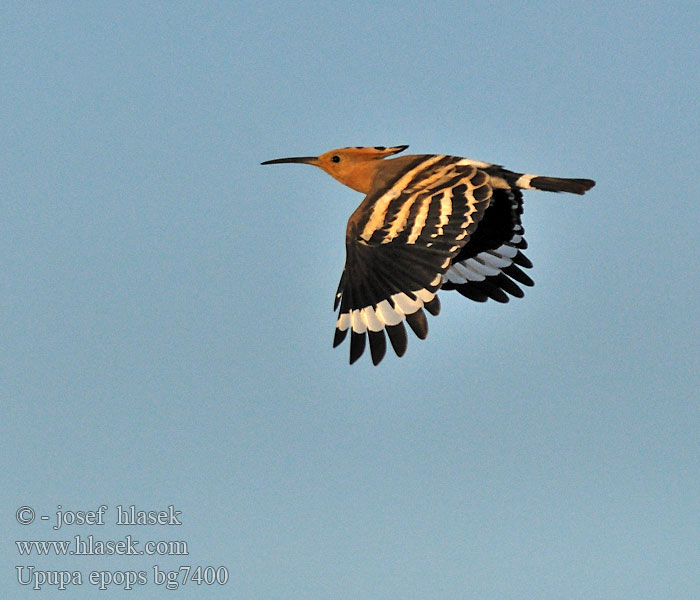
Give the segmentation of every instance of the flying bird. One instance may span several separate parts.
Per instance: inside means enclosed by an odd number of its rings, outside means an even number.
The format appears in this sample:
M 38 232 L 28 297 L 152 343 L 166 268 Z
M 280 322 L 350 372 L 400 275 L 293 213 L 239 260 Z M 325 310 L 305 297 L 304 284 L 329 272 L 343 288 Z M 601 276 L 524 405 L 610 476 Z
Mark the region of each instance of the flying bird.
M 364 352 L 368 338 L 372 363 L 377 365 L 386 353 L 386 334 L 396 354 L 402 357 L 407 347 L 405 320 L 418 338 L 425 339 L 429 330 L 423 308 L 436 317 L 440 309 L 438 290 L 455 290 L 471 300 L 482 302 L 490 298 L 501 303 L 524 295 L 520 286 L 533 286 L 533 280 L 521 269 L 533 266 L 522 252 L 527 246 L 521 221 L 523 210 L 522 189 L 583 194 L 595 185 L 593 180 L 548 177 L 514 172 L 495 164 L 449 155 L 405 155 L 387 159 L 409 147 L 402 146 L 350 147 L 333 150 L 316 157 L 292 157 L 266 161 L 260 164 L 298 163 L 315 165 L 343 184 L 366 195 L 349 219 L 346 230 L 346 261 L 335 298 L 334 310 L 339 310 L 333 345 L 337 346 L 350 334 L 350 364 L 354 363 Z

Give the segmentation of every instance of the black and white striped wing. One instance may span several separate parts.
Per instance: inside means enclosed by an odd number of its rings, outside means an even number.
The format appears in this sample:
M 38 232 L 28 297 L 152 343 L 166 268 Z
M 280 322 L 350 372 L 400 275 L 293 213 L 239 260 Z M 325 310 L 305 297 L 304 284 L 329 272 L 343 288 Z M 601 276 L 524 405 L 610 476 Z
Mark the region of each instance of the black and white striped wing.
M 524 294 L 520 286 L 534 286 L 532 279 L 520 267 L 529 268 L 533 265 L 521 251 L 528 247 L 521 222 L 521 216 L 523 212 L 521 190 L 516 189 L 494 189 L 491 201 L 477 229 L 454 259 L 450 267 L 443 276 L 443 289 L 454 289 L 469 299 L 482 302 L 490 298 L 500 302 L 508 302 L 510 295 L 521 298 Z
M 419 157 L 399 170 L 382 189 L 368 195 L 349 220 L 346 239 L 346 263 L 336 297 L 335 307 L 340 307 L 333 346 L 340 345 L 350 330 L 350 363 L 354 362 L 363 354 L 368 337 L 373 364 L 378 364 L 386 352 L 385 331 L 397 355 L 404 355 L 407 343 L 404 319 L 420 339 L 427 336 L 427 322 L 423 308 L 435 315 L 439 312 L 439 302 L 436 294 L 453 259 L 468 241 L 484 214 L 492 194 L 487 175 L 468 161 L 446 156 Z

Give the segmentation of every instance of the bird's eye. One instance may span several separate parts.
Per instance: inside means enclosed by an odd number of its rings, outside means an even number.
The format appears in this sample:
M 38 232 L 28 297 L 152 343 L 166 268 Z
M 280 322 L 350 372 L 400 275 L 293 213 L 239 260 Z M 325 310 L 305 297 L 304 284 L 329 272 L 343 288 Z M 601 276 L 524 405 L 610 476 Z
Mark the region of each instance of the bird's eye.
M 332 162 L 336 163 L 340 162 L 341 158 L 339 157 L 341 156 L 335 155 L 331 157 Z

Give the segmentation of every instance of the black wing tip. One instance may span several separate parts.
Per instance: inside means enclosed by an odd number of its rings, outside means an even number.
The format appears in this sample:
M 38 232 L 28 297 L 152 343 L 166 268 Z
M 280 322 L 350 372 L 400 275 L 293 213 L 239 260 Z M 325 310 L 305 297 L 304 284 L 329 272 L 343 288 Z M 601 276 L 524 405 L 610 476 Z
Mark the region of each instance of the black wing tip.
M 428 323 L 425 314 L 421 308 L 415 312 L 406 315 L 406 320 L 416 336 L 420 339 L 426 339 L 428 332 Z
M 512 260 L 514 264 L 516 264 L 521 267 L 526 268 L 532 268 L 533 264 L 522 252 L 518 252 Z
M 518 283 L 530 287 L 534 287 L 534 281 L 523 271 L 514 263 L 500 270 L 509 277 L 514 280 Z
M 473 301 L 480 302 L 485 302 L 490 299 L 502 303 L 508 303 L 511 297 L 518 298 L 523 298 L 525 294 L 518 284 L 531 286 L 535 283 L 515 265 L 511 265 L 502 269 L 498 275 L 490 276 L 481 281 L 470 281 L 464 284 L 446 283 L 443 289 L 454 289 L 463 296 Z
M 354 364 L 360 357 L 364 352 L 366 344 L 366 335 L 364 332 L 360 334 L 352 331 L 351 335 L 350 346 L 350 364 Z
M 385 357 L 387 348 L 385 332 L 396 355 L 401 358 L 406 353 L 408 340 L 404 320 L 395 325 L 386 325 L 384 329 L 375 332 L 368 330 L 362 333 L 358 333 L 349 328 L 344 330 L 336 329 L 333 342 L 334 348 L 342 343 L 350 331 L 350 351 L 349 364 L 355 364 L 363 354 L 369 341 L 370 353 L 373 365 L 377 366 Z M 428 325 L 426 316 L 422 309 L 405 316 L 405 320 L 418 338 L 425 339 L 428 333 Z
M 385 355 L 386 351 L 386 340 L 383 329 L 379 331 L 369 331 L 370 352 L 373 365 L 377 366 L 381 361 Z
M 343 330 L 336 328 L 333 341 L 333 348 L 335 348 L 343 342 L 347 335 L 348 329 Z
M 386 331 L 393 349 L 397 356 L 401 357 L 405 354 L 407 347 L 407 336 L 403 320 L 396 325 L 386 325 Z
M 433 299 L 428 302 L 424 303 L 424 308 L 433 316 L 438 316 L 440 312 L 441 307 L 440 302 L 436 294 Z

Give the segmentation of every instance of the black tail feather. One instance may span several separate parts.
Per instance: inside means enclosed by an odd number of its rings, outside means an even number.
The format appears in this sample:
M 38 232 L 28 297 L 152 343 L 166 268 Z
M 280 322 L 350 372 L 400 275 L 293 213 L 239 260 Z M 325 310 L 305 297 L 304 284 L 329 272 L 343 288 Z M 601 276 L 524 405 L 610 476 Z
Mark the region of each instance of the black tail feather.
M 540 176 L 531 178 L 533 179 L 529 182 L 530 187 L 543 191 L 558 192 L 567 192 L 582 195 L 596 184 L 593 180 L 585 179 L 575 179 L 559 178 Z

